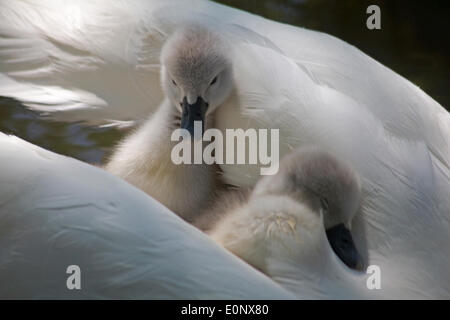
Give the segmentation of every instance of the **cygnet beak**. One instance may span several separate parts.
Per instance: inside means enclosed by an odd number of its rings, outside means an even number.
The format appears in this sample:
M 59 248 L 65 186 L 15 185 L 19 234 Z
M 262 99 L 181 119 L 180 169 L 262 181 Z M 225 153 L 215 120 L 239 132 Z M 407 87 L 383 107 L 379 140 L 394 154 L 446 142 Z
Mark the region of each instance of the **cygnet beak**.
M 360 270 L 362 269 L 362 262 L 359 254 L 356 249 L 349 229 L 343 224 L 339 224 L 325 231 L 329 242 L 333 250 L 340 259 L 350 268 Z
M 206 111 L 208 107 L 208 103 L 207 103 L 199 96 L 194 104 L 189 104 L 186 97 L 184 97 L 182 103 L 182 107 L 181 128 L 188 130 L 192 137 L 194 136 L 194 121 L 202 121 L 202 136 L 204 132 L 204 124 Z

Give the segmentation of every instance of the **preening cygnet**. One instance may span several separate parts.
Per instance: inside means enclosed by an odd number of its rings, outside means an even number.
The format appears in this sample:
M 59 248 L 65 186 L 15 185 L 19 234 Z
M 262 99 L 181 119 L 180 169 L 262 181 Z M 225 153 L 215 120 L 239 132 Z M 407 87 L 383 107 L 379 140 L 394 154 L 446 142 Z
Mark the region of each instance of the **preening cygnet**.
M 259 180 L 254 189 L 247 197 L 228 199 L 226 194 L 222 200 L 229 209 L 221 214 L 215 212 L 211 218 L 216 220 L 208 232 L 213 239 L 235 254 L 265 273 L 273 276 L 273 270 L 268 270 L 269 259 L 286 260 L 294 259 L 298 264 L 301 259 L 312 259 L 305 257 L 313 251 L 316 253 L 321 250 L 326 254 L 326 248 L 318 249 L 318 244 L 310 238 L 320 239 L 325 230 L 328 241 L 336 255 L 350 268 L 360 267 L 360 260 L 349 230 L 352 219 L 359 207 L 360 193 L 360 184 L 359 179 L 352 169 L 329 154 L 317 149 L 307 148 L 292 152 L 281 161 L 279 172 L 273 176 L 266 176 Z
M 217 190 L 220 169 L 217 165 L 199 164 L 174 164 L 171 158 L 171 150 L 177 142 L 171 142 L 171 135 L 175 129 L 180 128 L 188 130 L 194 136 L 194 121 L 202 121 L 203 131 L 214 124 L 212 113 L 228 96 L 232 88 L 231 63 L 224 54 L 227 50 L 219 35 L 197 25 L 189 25 L 176 32 L 166 43 L 161 54 L 161 81 L 166 98 L 155 114 L 135 132 L 121 142 L 106 165 L 105 170 L 121 177 L 141 189 L 188 221 L 192 220 L 197 214 L 210 205 Z

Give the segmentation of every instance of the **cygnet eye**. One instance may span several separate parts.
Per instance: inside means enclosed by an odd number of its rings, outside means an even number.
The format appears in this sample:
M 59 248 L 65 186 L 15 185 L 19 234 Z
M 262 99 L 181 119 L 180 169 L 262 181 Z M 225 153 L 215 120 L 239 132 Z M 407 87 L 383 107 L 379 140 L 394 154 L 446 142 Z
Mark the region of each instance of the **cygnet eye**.
M 217 81 L 217 77 L 218 76 L 214 77 L 210 84 L 211 85 L 215 84 Z
M 173 85 L 177 86 L 177 84 L 172 78 L 172 81 Z
M 323 210 L 328 211 L 329 207 L 329 204 L 327 199 L 323 198 L 320 199 Z

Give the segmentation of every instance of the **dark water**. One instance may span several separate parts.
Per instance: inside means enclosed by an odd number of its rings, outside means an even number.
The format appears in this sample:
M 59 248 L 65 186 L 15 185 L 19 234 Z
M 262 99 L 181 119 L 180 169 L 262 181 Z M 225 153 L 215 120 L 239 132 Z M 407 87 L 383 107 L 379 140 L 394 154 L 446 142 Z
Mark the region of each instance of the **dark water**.
M 390 0 L 378 1 L 340 0 L 222 0 L 218 2 L 261 15 L 267 18 L 332 34 L 356 46 L 366 53 L 416 84 L 448 110 L 450 109 L 450 59 L 446 49 L 450 47 L 450 1 L 406 1 Z M 50 150 L 90 162 L 101 162 L 109 152 L 114 144 L 124 133 L 114 129 L 105 129 L 86 127 L 79 124 L 73 124 L 51 122 L 40 119 L 33 113 L 25 109 L 21 104 L 10 99 L 0 97 L 0 131 L 14 134 L 31 142 Z M 370 31 L 366 27 L 366 7 L 371 4 L 378 4 L 381 9 L 381 30 Z

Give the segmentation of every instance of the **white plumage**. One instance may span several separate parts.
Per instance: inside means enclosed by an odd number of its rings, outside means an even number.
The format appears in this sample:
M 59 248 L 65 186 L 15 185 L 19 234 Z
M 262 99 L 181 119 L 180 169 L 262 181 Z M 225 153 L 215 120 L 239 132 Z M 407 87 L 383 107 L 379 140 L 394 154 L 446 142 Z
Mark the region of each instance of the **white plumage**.
M 217 245 L 209 238 L 138 189 L 100 169 L 70 158 L 53 153 L 15 137 L 0 134 L 0 162 L 1 166 L 0 211 L 0 298 L 7 299 L 252 299 L 370 298 L 410 297 L 413 292 L 375 291 L 366 290 L 366 275 L 347 268 L 333 253 L 326 237 L 322 217 L 295 202 L 296 218 L 294 237 L 286 236 L 275 227 L 264 244 L 269 251 L 264 257 L 268 275 L 273 277 L 273 281 Z M 81 268 L 81 290 L 69 290 L 66 285 L 67 267 L 75 264 Z M 277 204 L 269 197 L 258 204 L 266 210 Z M 280 207 L 285 211 L 288 201 Z M 253 246 L 255 255 L 261 254 Z M 289 220 L 279 225 L 284 228 Z
M 34 109 L 44 111 L 61 120 L 84 120 L 97 124 L 109 120 L 124 121 L 140 119 L 158 106 L 164 95 L 159 85 L 160 51 L 165 41 L 179 26 L 188 21 L 207 21 L 211 28 L 218 28 L 234 47 L 230 53 L 234 70 L 235 91 L 217 111 L 218 127 L 223 128 L 280 128 L 280 156 L 303 144 L 312 144 L 332 152 L 353 166 L 362 179 L 363 198 L 353 231 L 356 243 L 360 243 L 367 263 L 380 265 L 383 274 L 385 291 L 394 296 L 427 297 L 449 297 L 450 284 L 446 281 L 450 264 L 450 171 L 450 116 L 441 106 L 416 86 L 343 41 L 324 34 L 277 23 L 234 9 L 210 2 L 198 0 L 193 3 L 184 1 L 76 2 L 2 1 L 0 13 L 0 94 L 18 98 Z M 259 168 L 223 165 L 226 182 L 241 186 L 252 186 L 258 178 Z
M 278 285 L 214 243 L 209 238 L 139 190 L 120 179 L 99 169 L 76 160 L 53 153 L 14 137 L 0 134 L 0 263 L 0 298 L 5 299 L 220 299 L 288 299 L 294 297 Z M 81 270 L 81 290 L 69 290 L 66 286 L 66 268 L 71 265 L 78 265 Z

